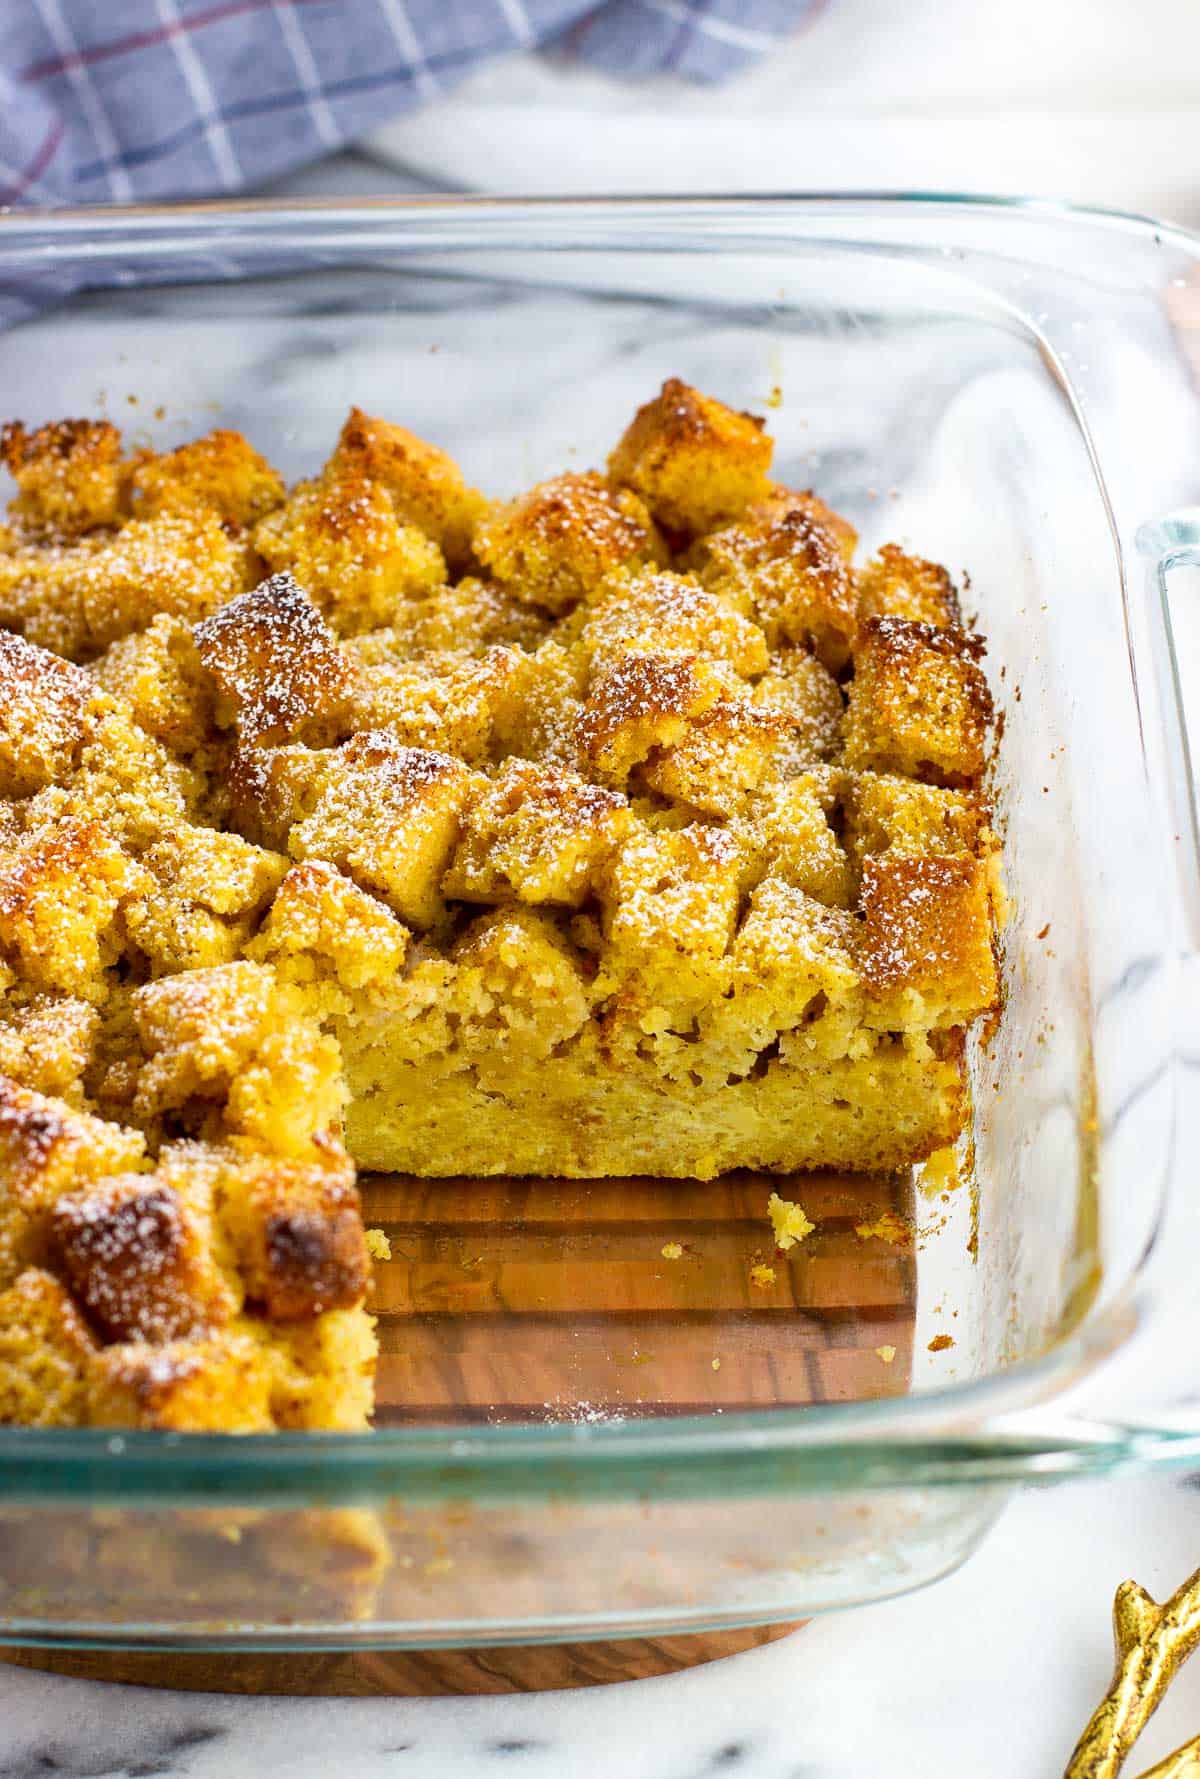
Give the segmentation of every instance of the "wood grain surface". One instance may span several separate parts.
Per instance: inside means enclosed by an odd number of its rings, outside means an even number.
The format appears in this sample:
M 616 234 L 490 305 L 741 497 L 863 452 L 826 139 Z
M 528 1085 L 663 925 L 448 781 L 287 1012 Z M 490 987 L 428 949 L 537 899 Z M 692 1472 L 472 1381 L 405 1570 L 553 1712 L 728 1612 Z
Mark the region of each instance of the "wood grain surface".
M 758 1647 L 797 1630 L 800 1625 L 791 1623 L 644 1638 L 543 1645 L 501 1645 L 477 1649 L 337 1652 L 305 1654 L 236 1653 L 229 1654 L 0 1648 L 0 1658 L 22 1667 L 108 1683 L 220 1693 L 303 1696 L 434 1696 L 549 1691 L 660 1676 Z

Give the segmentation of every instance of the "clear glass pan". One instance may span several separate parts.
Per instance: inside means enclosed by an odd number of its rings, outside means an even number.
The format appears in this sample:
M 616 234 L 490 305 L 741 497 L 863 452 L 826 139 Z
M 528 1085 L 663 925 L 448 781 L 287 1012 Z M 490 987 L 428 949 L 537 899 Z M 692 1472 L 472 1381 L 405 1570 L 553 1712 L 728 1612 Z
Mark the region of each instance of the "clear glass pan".
M 441 1199 L 400 1181 L 368 1188 L 368 1215 L 391 1233 L 396 1259 L 378 1278 L 384 1414 L 374 1435 L 243 1439 L 0 1431 L 0 1640 L 283 1647 L 523 1640 L 785 1619 L 919 1585 L 964 1557 L 1017 1482 L 1200 1459 L 1200 1422 L 1170 1413 L 1172 1356 L 1194 1349 L 1196 1211 L 1178 1115 L 1196 1094 L 1183 1035 L 1185 923 L 1196 911 L 1193 793 L 1171 668 L 1169 575 L 1199 560 L 1200 409 L 1171 319 L 1173 295 L 1200 264 L 1200 242 L 1135 219 L 974 200 L 835 198 L 229 206 L 0 218 L 0 285 L 30 316 L 0 337 L 4 409 L 29 421 L 102 410 L 158 445 L 220 424 L 241 428 L 291 475 L 316 467 L 351 402 L 400 419 L 451 449 L 479 484 L 503 494 L 565 464 L 599 462 L 635 405 L 670 374 L 770 414 L 781 481 L 816 488 L 857 522 L 867 547 L 892 536 L 966 574 L 1004 724 L 998 783 L 1013 913 L 1004 937 L 1006 1012 L 999 1037 L 974 1053 L 974 1182 L 941 1198 L 910 1182 L 795 1181 L 792 1194 L 825 1206 L 818 1230 L 766 1302 L 744 1285 L 770 1186 L 747 1176 L 701 1191 L 627 1182 L 620 1196 L 470 1182 Z M 907 1193 L 922 1233 L 908 1260 L 854 1237 L 863 1204 Z M 664 1282 L 660 1246 L 686 1226 L 697 1259 Z

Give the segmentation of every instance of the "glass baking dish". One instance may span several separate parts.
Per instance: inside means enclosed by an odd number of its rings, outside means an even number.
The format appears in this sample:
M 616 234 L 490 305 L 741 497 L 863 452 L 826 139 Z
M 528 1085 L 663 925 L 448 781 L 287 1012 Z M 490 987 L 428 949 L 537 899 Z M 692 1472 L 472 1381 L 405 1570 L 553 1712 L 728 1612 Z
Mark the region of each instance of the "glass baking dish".
M 924 1584 L 969 1553 L 1018 1481 L 1103 1473 L 1128 1464 L 1200 1462 L 1200 1420 L 1172 1400 L 1171 1372 L 1195 1345 L 1194 1206 L 1184 968 L 1197 908 L 1194 810 L 1169 618 L 1172 593 L 1200 559 L 1200 409 L 1171 315 L 1200 261 L 1200 242 L 1134 219 L 1003 202 L 822 197 L 803 199 L 226 205 L 0 218 L 0 291 L 22 320 L 0 336 L 4 412 L 29 420 L 103 412 L 160 447 L 220 424 L 238 427 L 292 476 L 316 468 L 351 402 L 400 420 L 452 450 L 478 484 L 502 494 L 569 463 L 598 463 L 630 414 L 670 374 L 770 415 L 781 481 L 815 487 L 861 527 L 865 547 L 895 537 L 966 576 L 1004 726 L 997 785 L 1012 912 L 1004 936 L 1005 1019 L 972 1056 L 974 1127 L 961 1183 L 815 1177 L 788 1182 L 818 1226 L 761 1293 L 747 1279 L 768 1237 L 768 1182 L 368 1182 L 367 1212 L 394 1250 L 378 1276 L 381 1419 L 373 1435 L 236 1437 L 0 1431 L 0 1642 L 283 1648 L 483 1643 L 642 1633 L 794 1618 Z M 891 1208 L 914 1213 L 920 1234 L 912 1252 L 856 1232 Z

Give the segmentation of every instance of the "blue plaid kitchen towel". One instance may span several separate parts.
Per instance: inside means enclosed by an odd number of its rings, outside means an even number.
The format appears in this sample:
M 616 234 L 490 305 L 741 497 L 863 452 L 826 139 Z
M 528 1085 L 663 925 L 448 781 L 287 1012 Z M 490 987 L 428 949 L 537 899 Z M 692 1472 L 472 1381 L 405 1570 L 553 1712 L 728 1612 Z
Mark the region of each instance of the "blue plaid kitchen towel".
M 111 203 L 233 193 L 269 181 L 358 139 L 396 114 L 448 91 L 485 59 L 537 47 L 626 78 L 669 72 L 700 82 L 725 79 L 820 9 L 822 0 L 508 0 L 0 0 L 0 206 Z

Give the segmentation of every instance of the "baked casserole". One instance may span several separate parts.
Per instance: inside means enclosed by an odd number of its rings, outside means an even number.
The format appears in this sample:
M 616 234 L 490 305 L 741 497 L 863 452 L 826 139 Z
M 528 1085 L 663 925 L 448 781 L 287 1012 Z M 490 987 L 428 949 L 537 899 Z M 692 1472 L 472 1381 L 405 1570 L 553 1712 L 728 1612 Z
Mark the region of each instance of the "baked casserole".
M 967 1119 L 965 1045 L 970 1024 L 995 1006 L 996 849 L 983 788 L 992 716 L 979 639 L 965 627 L 949 574 L 891 545 L 857 568 L 855 531 L 817 498 L 771 482 L 772 443 L 761 422 L 673 380 L 635 416 L 601 473 L 564 472 L 506 503 L 484 499 L 443 452 L 396 425 L 352 411 L 324 469 L 291 489 L 241 435 L 218 431 L 166 454 L 126 450 L 107 421 L 6 428 L 2 450 L 17 487 L 0 551 L 0 1421 L 232 1430 L 363 1427 L 370 1416 L 375 1348 L 356 1168 L 423 1175 L 664 1176 L 701 1180 L 733 1168 L 897 1170 L 956 1140 Z

